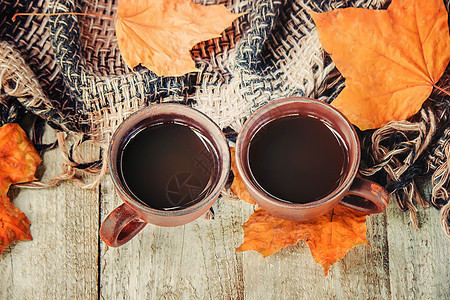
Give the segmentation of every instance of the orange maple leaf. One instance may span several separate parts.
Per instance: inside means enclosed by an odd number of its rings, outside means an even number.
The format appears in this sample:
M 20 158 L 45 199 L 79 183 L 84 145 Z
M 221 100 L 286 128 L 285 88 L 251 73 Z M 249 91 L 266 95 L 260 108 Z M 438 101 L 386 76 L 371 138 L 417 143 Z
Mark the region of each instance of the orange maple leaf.
M 123 57 L 128 66 L 132 68 L 141 63 L 159 76 L 180 76 L 197 70 L 190 54 L 190 49 L 196 44 L 202 41 L 217 37 L 241 14 L 232 14 L 224 5 L 198 5 L 189 0 L 120 0 L 118 7 L 118 18 L 116 22 L 116 33 L 120 50 Z
M 391 121 L 404 120 L 416 113 L 432 91 L 434 84 L 439 80 L 450 60 L 450 40 L 448 24 L 448 14 L 442 0 L 393 0 L 387 10 L 372 10 L 356 8 L 340 9 L 320 14 L 311 12 L 319 33 L 320 40 L 325 50 L 329 52 L 336 66 L 346 79 L 346 86 L 332 104 L 346 115 L 351 122 L 363 130 L 380 127 Z
M 231 161 L 231 169 L 233 173 L 234 177 L 230 190 L 241 200 L 242 200 L 250 204 L 255 205 L 256 203 L 253 199 L 248 192 L 240 175 L 239 174 L 236 163 L 235 156 L 235 147 L 230 147 Z
M 0 127 L 0 252 L 14 241 L 27 240 L 32 239 L 29 229 L 30 223 L 26 216 L 11 203 L 7 196 L 7 193 L 11 184 L 31 181 L 36 179 L 34 175 L 36 170 L 37 165 L 41 162 L 41 158 L 27 137 L 25 132 L 21 129 L 19 125 L 11 123 Z
M 272 255 L 287 245 L 294 245 L 300 240 L 305 239 L 310 248 L 312 256 L 316 262 L 322 265 L 326 277 L 329 270 L 334 263 L 343 258 L 350 249 L 358 245 L 370 245 L 366 239 L 366 214 L 340 205 L 337 205 L 333 210 L 318 218 L 310 221 L 298 222 L 281 219 L 271 215 L 262 209 L 258 207 L 243 226 L 244 232 L 244 241 L 236 251 L 241 252 L 250 250 L 254 250 L 258 252 L 264 257 Z
M 29 230 L 30 222 L 23 212 L 16 208 L 6 196 L 0 196 L 0 253 L 8 246 L 14 241 L 33 240 Z

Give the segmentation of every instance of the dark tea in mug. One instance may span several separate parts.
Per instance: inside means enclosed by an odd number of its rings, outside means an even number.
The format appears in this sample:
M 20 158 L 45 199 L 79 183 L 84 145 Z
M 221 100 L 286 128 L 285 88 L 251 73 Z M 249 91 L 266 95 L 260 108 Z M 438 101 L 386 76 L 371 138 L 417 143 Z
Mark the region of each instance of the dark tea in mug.
M 275 119 L 262 126 L 251 138 L 248 151 L 248 161 L 252 179 L 256 185 L 277 200 L 289 203 L 307 203 L 316 201 L 328 195 L 340 185 L 344 179 L 347 172 L 349 158 L 345 144 L 337 132 L 327 123 L 315 117 L 298 115 L 291 115 Z
M 338 203 L 366 213 L 377 213 L 386 209 L 390 194 L 381 186 L 371 181 L 357 177 L 360 160 L 360 148 L 357 134 L 353 126 L 343 114 L 327 103 L 317 100 L 300 97 L 291 97 L 270 102 L 257 110 L 246 121 L 237 138 L 235 152 L 237 169 L 249 194 L 259 206 L 276 217 L 296 221 L 309 221 L 321 216 L 333 209 Z
M 134 197 L 149 207 L 160 210 L 178 210 L 194 205 L 204 198 L 211 188 L 212 174 L 218 171 L 214 157 L 214 149 L 207 139 L 197 130 L 186 125 L 172 122 L 154 124 L 137 130 L 128 137 L 118 160 L 118 172 L 126 187 Z
M 148 224 L 160 226 L 180 226 L 191 222 L 205 214 L 219 197 L 227 181 L 231 162 L 229 147 L 221 129 L 210 119 L 202 113 L 185 105 L 169 103 L 163 103 L 148 106 L 134 113 L 121 123 L 115 131 L 108 150 L 108 165 L 113 183 L 123 203 L 114 209 L 104 220 L 100 229 L 100 238 L 110 246 L 117 247 L 129 241 Z

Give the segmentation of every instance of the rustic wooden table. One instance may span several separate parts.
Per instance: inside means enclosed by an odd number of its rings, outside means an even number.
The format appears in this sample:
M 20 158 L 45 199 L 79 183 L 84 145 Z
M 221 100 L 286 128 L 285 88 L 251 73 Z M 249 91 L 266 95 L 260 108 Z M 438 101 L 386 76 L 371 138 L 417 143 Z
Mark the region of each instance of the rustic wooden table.
M 401 213 L 392 201 L 385 213 L 368 217 L 368 238 L 372 246 L 358 246 L 332 267 L 328 277 L 324 277 L 322 267 L 314 262 L 307 245 L 303 242 L 283 249 L 274 255 L 264 259 L 256 252 L 236 253 L 235 249 L 244 240 L 241 225 L 248 219 L 254 208 L 245 203 L 219 199 L 214 206 L 216 218 L 210 221 L 202 218 L 187 225 L 175 228 L 162 228 L 149 225 L 130 242 L 119 248 L 109 248 L 99 239 L 99 228 L 104 218 L 121 202 L 115 192 L 111 179 L 107 175 L 96 190 L 83 190 L 70 183 L 65 183 L 55 188 L 40 190 L 23 189 L 14 193 L 14 204 L 26 214 L 31 222 L 32 241 L 19 243 L 5 250 L 0 260 L 0 299 L 211 299 L 438 299 L 450 299 L 450 241 L 439 226 L 439 213 L 435 208 L 419 209 L 420 230 L 416 231 L 411 224 L 408 213 Z M 50 151 L 44 155 L 45 167 L 44 180 L 61 171 L 61 159 L 58 151 Z M 85 151 L 86 156 L 98 156 L 98 150 L 92 148 Z

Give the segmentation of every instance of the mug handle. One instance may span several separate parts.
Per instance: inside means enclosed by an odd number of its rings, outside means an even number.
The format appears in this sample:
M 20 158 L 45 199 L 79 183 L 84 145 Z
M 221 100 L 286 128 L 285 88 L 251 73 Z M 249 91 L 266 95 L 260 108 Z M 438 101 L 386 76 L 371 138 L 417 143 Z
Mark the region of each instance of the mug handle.
M 353 182 L 352 185 L 347 193 L 341 201 L 340 204 L 356 210 L 370 214 L 383 212 L 387 207 L 389 200 L 390 195 L 386 189 L 380 185 L 376 183 L 366 179 L 356 177 Z
M 130 240 L 146 226 L 148 223 L 141 219 L 137 212 L 131 208 L 127 203 L 123 203 L 111 212 L 106 218 L 103 222 L 100 231 L 100 236 L 105 243 L 109 246 L 113 247 L 117 247 L 122 245 L 126 243 Z

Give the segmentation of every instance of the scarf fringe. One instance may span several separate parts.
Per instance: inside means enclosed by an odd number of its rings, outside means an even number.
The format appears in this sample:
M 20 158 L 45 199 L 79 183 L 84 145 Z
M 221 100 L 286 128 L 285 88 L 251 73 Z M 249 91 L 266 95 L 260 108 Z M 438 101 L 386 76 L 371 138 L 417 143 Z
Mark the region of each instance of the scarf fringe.
M 47 188 L 56 186 L 65 181 L 72 181 L 77 185 L 84 189 L 93 189 L 98 187 L 102 179 L 108 171 L 107 155 L 102 155 L 101 159 L 94 161 L 88 161 L 84 159 L 81 154 L 81 145 L 84 143 L 94 142 L 86 137 L 88 136 L 84 134 L 78 134 L 74 143 L 68 146 L 68 134 L 64 132 L 57 132 L 57 142 L 60 153 L 63 160 L 62 167 L 63 171 L 49 180 L 45 181 L 36 181 L 15 185 L 16 187 L 31 188 Z M 91 182 L 86 182 L 84 179 L 87 174 L 92 175 L 96 175 Z M 102 154 L 106 152 L 101 146 Z

